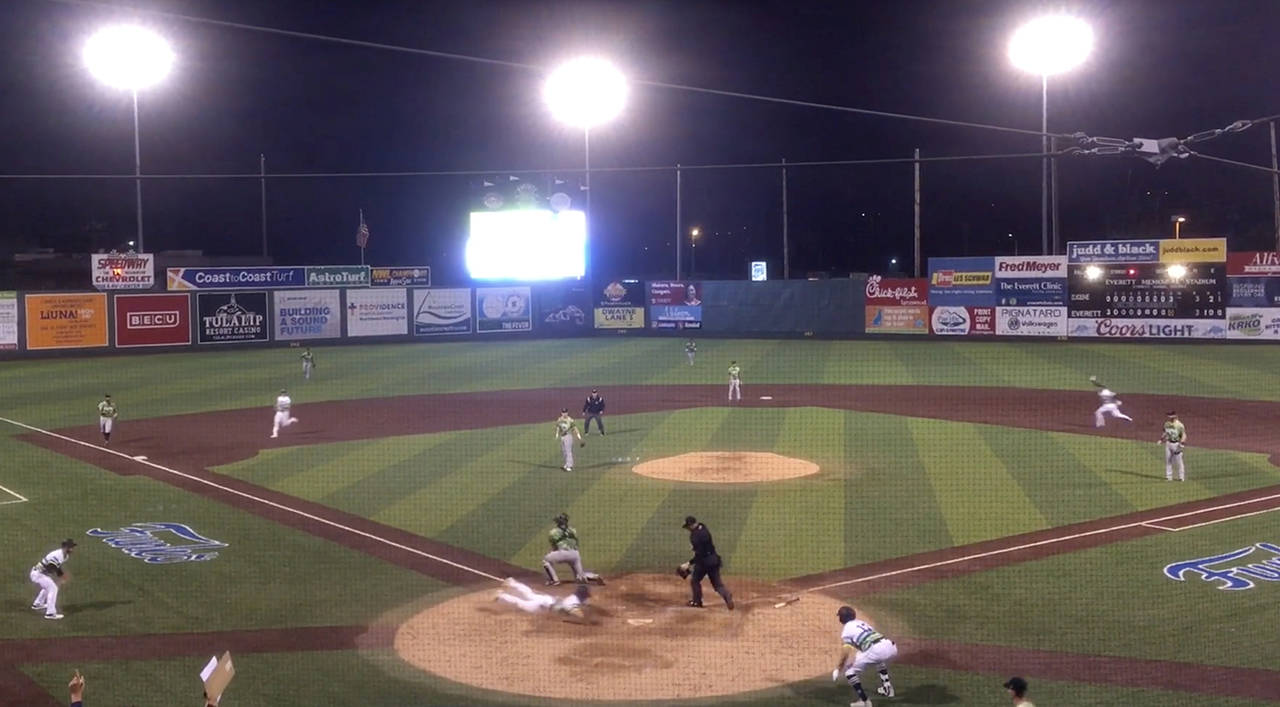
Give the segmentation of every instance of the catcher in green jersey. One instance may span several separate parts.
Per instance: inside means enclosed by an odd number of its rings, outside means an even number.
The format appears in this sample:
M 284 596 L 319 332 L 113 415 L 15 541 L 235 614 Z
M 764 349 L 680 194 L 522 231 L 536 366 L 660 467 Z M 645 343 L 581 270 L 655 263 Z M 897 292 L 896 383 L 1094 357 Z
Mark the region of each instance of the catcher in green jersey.
M 1169 411 L 1163 427 L 1163 432 L 1158 443 L 1165 444 L 1165 472 L 1167 481 L 1173 481 L 1173 467 L 1177 467 L 1179 474 L 1179 481 L 1185 481 L 1185 468 L 1183 453 L 1187 438 L 1185 427 L 1178 418 L 1175 411 Z
M 574 438 L 578 440 L 581 446 L 585 447 L 586 443 L 575 422 L 570 415 L 567 408 L 563 408 L 559 417 L 556 421 L 555 437 L 560 442 L 563 458 L 562 471 L 572 471 L 574 461 L 572 452 Z
M 572 568 L 575 580 L 579 583 L 596 583 L 604 586 L 604 580 L 599 574 L 584 570 L 579 549 L 579 541 L 574 528 L 568 525 L 569 518 L 566 513 L 561 513 L 554 520 L 556 526 L 549 532 L 549 541 L 552 549 L 544 557 L 542 563 L 548 586 L 555 586 L 560 584 L 554 565 L 560 563 L 568 564 Z
M 104 440 L 104 446 L 109 444 L 114 422 L 118 415 L 118 408 L 109 394 L 105 394 L 103 400 L 98 404 L 99 424 L 100 431 Z

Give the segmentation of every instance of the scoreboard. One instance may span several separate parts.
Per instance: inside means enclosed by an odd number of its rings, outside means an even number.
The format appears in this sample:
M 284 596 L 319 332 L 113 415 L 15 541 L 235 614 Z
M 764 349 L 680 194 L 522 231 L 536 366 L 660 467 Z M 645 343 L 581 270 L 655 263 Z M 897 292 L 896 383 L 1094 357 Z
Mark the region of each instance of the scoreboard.
M 1168 274 L 1168 265 L 1157 263 L 1072 265 L 1068 316 L 1074 318 L 1161 319 L 1220 319 L 1225 317 L 1228 286 L 1225 263 L 1185 264 L 1186 274 L 1176 279 Z M 1096 277 L 1088 277 L 1091 271 Z

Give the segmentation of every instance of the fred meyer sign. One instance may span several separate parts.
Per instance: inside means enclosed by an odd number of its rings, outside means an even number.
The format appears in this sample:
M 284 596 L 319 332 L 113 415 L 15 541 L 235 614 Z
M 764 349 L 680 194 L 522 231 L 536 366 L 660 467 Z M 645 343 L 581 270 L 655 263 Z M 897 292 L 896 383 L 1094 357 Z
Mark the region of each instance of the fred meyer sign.
M 93 287 L 100 290 L 135 289 L 150 289 L 154 284 L 154 256 L 150 254 L 93 254 L 91 258 L 91 274 Z
M 1160 240 L 1156 239 L 1142 240 L 1102 241 L 1068 242 L 1068 263 L 1130 263 L 1159 262 L 1161 253 Z

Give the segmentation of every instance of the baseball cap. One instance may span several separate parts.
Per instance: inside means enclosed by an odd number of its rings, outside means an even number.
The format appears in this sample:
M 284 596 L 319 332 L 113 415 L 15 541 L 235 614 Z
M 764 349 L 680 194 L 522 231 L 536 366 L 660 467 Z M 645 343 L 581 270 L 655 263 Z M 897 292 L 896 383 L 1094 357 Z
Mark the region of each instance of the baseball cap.
M 697 523 L 696 517 L 689 515 L 691 516 L 686 516 L 684 523 L 682 527 L 687 529 Z
M 598 391 L 598 389 L 594 388 L 590 391 L 593 393 L 597 393 Z
M 72 539 L 68 538 L 61 543 L 62 547 L 71 548 L 77 546 L 77 543 Z
M 1171 410 L 1166 413 L 1167 416 L 1172 417 L 1176 417 L 1176 412 L 1172 410 Z
M 1020 694 L 1025 692 L 1028 687 L 1026 680 L 1020 677 L 1012 677 L 1004 684 L 1004 688 L 1012 690 Z

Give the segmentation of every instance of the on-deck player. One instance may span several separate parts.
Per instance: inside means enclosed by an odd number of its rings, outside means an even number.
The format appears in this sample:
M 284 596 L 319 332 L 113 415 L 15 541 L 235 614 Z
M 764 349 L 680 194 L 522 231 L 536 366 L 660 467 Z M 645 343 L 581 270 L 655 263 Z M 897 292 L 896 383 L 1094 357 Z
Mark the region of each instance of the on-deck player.
M 1097 376 L 1090 376 L 1090 383 L 1101 389 L 1097 392 L 1101 402 L 1100 406 L 1095 412 L 1095 426 L 1099 428 L 1104 426 L 1104 415 L 1107 415 L 1132 422 L 1132 418 L 1119 411 L 1119 407 L 1122 403 L 1117 399 L 1116 394 L 1099 381 Z
M 737 365 L 736 361 L 732 361 L 728 368 L 729 388 L 728 399 L 731 401 L 735 399 L 735 393 L 737 400 L 741 400 L 740 379 L 741 368 Z
M 1163 427 L 1163 432 L 1158 443 L 1165 443 L 1165 473 L 1167 481 L 1173 481 L 1173 467 L 1177 467 L 1179 474 L 1179 481 L 1185 481 L 1185 466 L 1183 453 L 1187 438 L 1185 427 L 1178 418 L 1175 411 L 1169 411 Z
M 603 585 L 605 582 L 599 574 L 585 570 L 581 560 L 578 537 L 574 528 L 568 525 L 569 518 L 566 513 L 561 513 L 554 520 L 556 527 L 549 532 L 549 541 L 552 549 L 544 557 L 542 563 L 548 586 L 556 586 L 560 584 L 554 565 L 558 563 L 569 564 L 573 571 L 575 580 L 579 583 L 593 582 Z
M 570 415 L 567 408 L 563 408 L 559 417 L 556 421 L 555 437 L 560 441 L 563 458 L 562 471 L 572 471 L 574 461 L 572 452 L 573 444 L 575 437 L 584 448 L 586 443 L 576 424 Z
M 549 594 L 534 591 L 526 585 L 512 578 L 506 578 L 503 582 L 504 587 L 495 593 L 494 600 L 510 604 L 528 613 L 537 613 L 548 611 L 567 615 L 580 619 L 585 619 L 583 609 L 590 597 L 590 588 L 583 583 L 576 587 L 574 593 L 559 599 Z
M 863 620 L 858 620 L 854 609 L 848 605 L 838 608 L 837 617 L 842 626 L 839 661 L 832 674 L 833 682 L 838 681 L 842 671 L 859 700 L 851 703 L 851 707 L 873 707 L 861 683 L 860 674 L 866 668 L 874 664 L 878 665 L 881 685 L 877 690 L 878 694 L 888 697 L 895 697 L 895 691 L 889 676 L 888 665 L 897 655 L 897 646 Z M 850 653 L 857 653 L 850 664 Z
M 59 584 L 65 580 L 66 575 L 62 567 L 69 558 L 77 544 L 71 539 L 65 539 L 58 548 L 50 552 L 31 568 L 29 575 L 30 581 L 41 588 L 30 607 L 34 610 L 44 610 L 44 619 L 61 620 L 64 616 L 58 612 L 56 603 L 59 591 Z
M 104 440 L 104 445 L 109 445 L 110 437 L 114 426 L 114 422 L 118 415 L 118 408 L 109 394 L 105 394 L 104 399 L 98 405 L 99 423 L 100 431 Z
M 286 390 L 281 389 L 275 403 L 275 414 L 273 424 L 273 430 L 270 436 L 272 438 L 277 438 L 280 428 L 289 426 L 299 421 L 291 415 L 291 399 Z
M 685 350 L 690 367 L 694 365 L 694 361 L 697 349 L 697 344 L 691 339 L 687 339 L 685 346 Z

